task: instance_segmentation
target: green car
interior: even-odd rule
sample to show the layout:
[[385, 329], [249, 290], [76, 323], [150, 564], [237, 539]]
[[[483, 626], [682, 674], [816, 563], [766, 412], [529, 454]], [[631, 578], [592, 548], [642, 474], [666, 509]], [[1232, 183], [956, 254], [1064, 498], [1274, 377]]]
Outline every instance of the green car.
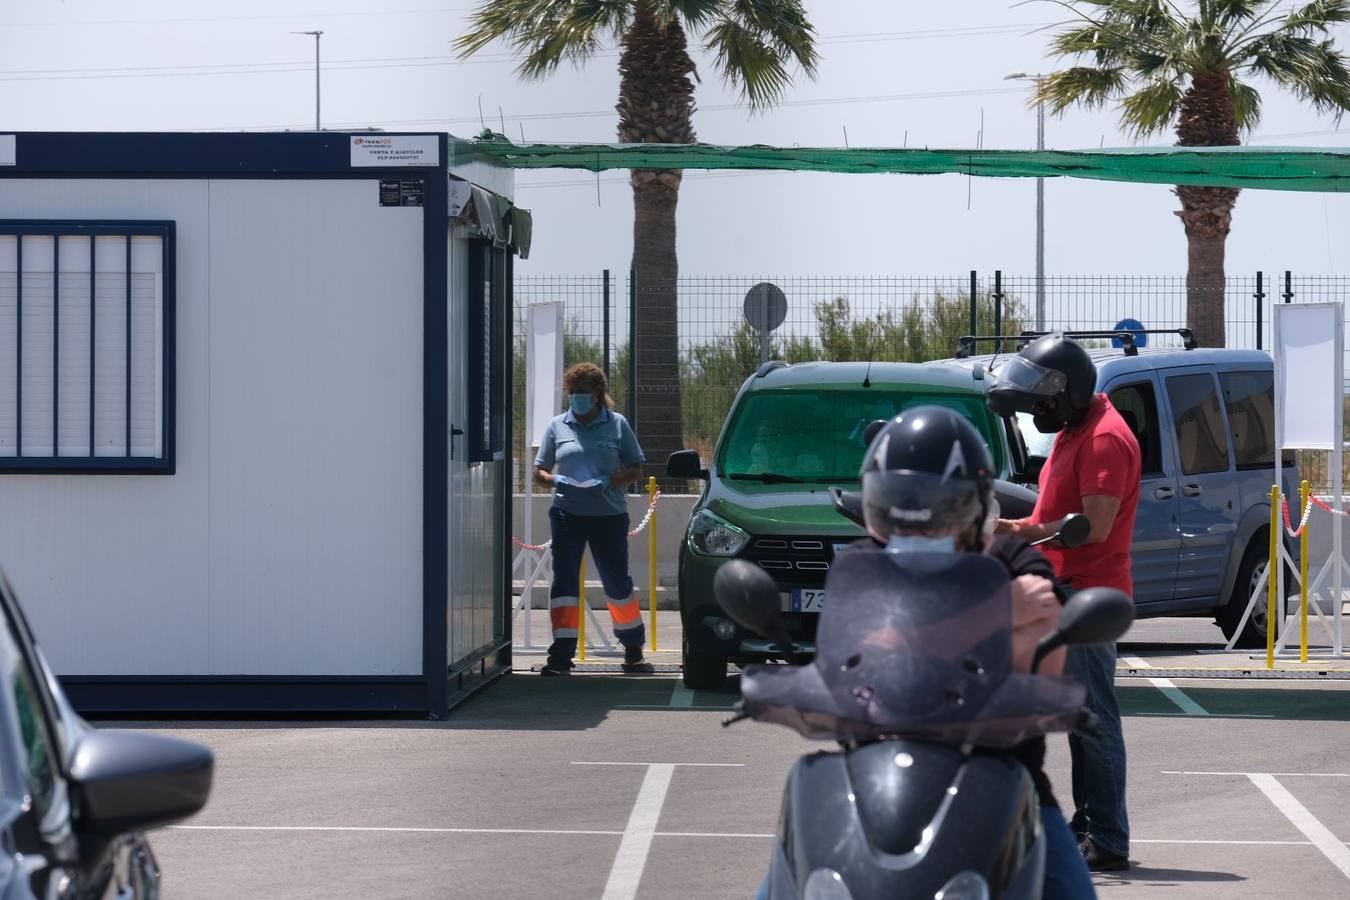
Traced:
[[[679, 555], [679, 596], [683, 633], [683, 681], [689, 689], [713, 689], [725, 683], [728, 662], [744, 664], [778, 656], [767, 639], [742, 631], [718, 608], [713, 593], [714, 574], [725, 561], [736, 557], [757, 563], [774, 578], [782, 596], [783, 622], [799, 653], [812, 654], [817, 620], [826, 600], [823, 584], [836, 552], [864, 533], [834, 508], [830, 487], [857, 490], [867, 425], [918, 405], [937, 404], [954, 408], [973, 422], [987, 440], [1002, 479], [1023, 467], [1010, 454], [1021, 453], [1021, 442], [1009, 438], [1009, 424], [986, 410], [984, 372], [900, 363], [811, 363], [791, 365], [770, 361], [745, 382], [737, 394], [707, 469], [693, 449], [671, 454], [667, 469], [669, 477], [706, 480], [706, 487], [695, 506]], [[1035, 496], [1022, 487], [1001, 480], [997, 492], [1004, 514], [1028, 515]]]

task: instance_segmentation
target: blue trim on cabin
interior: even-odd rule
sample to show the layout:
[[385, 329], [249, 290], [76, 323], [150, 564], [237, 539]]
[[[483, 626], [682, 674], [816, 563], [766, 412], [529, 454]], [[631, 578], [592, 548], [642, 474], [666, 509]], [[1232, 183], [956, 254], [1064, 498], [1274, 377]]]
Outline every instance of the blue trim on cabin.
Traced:
[[[448, 188], [451, 136], [434, 132], [332, 132], [266, 133], [108, 133], [8, 132], [16, 135], [16, 165], [0, 167], [0, 178], [145, 178], [344, 179], [423, 178], [424, 202], [423, 619], [422, 675], [396, 678], [303, 676], [269, 677], [246, 676], [141, 678], [89, 676], [62, 678], [73, 705], [84, 714], [256, 712], [420, 713], [442, 718], [453, 704], [510, 670], [510, 593], [496, 599], [505, 618], [504, 637], [461, 660], [448, 660], [449, 544], [449, 379]], [[352, 136], [384, 137], [435, 136], [440, 157], [434, 166], [352, 167], [350, 161]], [[168, 423], [165, 450], [172, 461], [176, 394], [166, 370]], [[171, 360], [177, 322], [166, 290], [165, 351]], [[174, 254], [170, 252], [164, 275], [167, 285], [175, 285]], [[121, 471], [121, 460], [98, 460], [109, 472]], [[508, 551], [503, 566], [506, 587], [510, 587]], [[510, 510], [509, 489], [500, 502]], [[103, 225], [138, 224], [109, 221]]]

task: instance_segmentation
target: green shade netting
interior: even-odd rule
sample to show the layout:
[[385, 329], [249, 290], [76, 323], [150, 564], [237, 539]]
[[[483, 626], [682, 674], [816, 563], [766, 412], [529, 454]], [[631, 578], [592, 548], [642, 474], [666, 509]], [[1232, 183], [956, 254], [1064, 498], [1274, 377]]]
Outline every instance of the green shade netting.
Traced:
[[1217, 186], [1251, 189], [1314, 191], [1350, 191], [1350, 148], [1217, 147], [1213, 148], [1133, 148], [1086, 151], [1044, 151], [866, 148], [824, 148], [651, 144], [515, 144], [501, 139], [458, 143], [458, 151], [470, 155], [483, 154], [514, 169], [567, 168], [590, 170], [629, 169], [787, 170], [844, 173], [939, 174], [948, 173], [993, 177], [1070, 177], [1122, 182]]

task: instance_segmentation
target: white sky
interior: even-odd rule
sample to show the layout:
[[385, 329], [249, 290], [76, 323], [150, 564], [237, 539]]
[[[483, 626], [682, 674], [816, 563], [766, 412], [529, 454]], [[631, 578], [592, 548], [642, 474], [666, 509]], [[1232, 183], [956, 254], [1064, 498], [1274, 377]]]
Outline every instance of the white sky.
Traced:
[[[454, 60], [449, 47], [472, 5], [466, 0], [38, 0], [0, 2], [0, 128], [7, 130], [215, 130], [313, 127], [313, 38], [290, 35], [291, 30], [323, 28], [323, 115], [325, 126], [477, 132], [479, 102], [490, 126], [534, 141], [614, 141], [617, 62], [612, 53], [541, 83], [521, 84], [500, 46], [465, 65]], [[700, 51], [698, 137], [707, 142], [833, 145], [874, 146], [973, 146], [983, 123], [983, 146], [1021, 148], [1035, 143], [1035, 117], [1019, 84], [1002, 80], [1010, 70], [1048, 71], [1040, 25], [1064, 20], [1064, 10], [1046, 2], [1014, 7], [1006, 0], [954, 0], [924, 5], [890, 0], [806, 0], [824, 54], [817, 81], [798, 80], [783, 107], [756, 118], [736, 107]], [[680, 197], [680, 265], [683, 274], [959, 274], [973, 268], [1030, 274], [1034, 260], [1034, 183], [940, 176], [689, 173]], [[1185, 242], [1168, 187], [1052, 180], [1047, 183], [1047, 271], [1051, 274], [1137, 273], [1176, 274], [1185, 271]], [[517, 201], [536, 212], [535, 254], [519, 271], [542, 274], [625, 271], [631, 247], [631, 200], [623, 172], [597, 178], [587, 173], [561, 170], [519, 174]], [[1239, 201], [1227, 255], [1230, 274], [1293, 269], [1305, 275], [1350, 273], [1343, 251], [1350, 236], [1350, 197], [1246, 191]], [[1266, 104], [1257, 144], [1345, 146], [1350, 134], [1264, 84]], [[1047, 122], [1047, 146], [1074, 149], [1128, 144], [1107, 115], [1076, 114]], [[904, 96], [952, 91], [939, 99]]]

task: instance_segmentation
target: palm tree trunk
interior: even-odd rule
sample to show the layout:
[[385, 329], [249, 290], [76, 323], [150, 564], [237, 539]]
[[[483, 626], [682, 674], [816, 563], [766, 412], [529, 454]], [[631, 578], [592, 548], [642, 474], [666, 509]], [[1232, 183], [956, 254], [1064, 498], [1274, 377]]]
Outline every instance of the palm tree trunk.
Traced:
[[[1225, 280], [1224, 263], [1226, 239], [1231, 228], [1232, 212], [1240, 191], [1231, 188], [1179, 186], [1175, 189], [1183, 208], [1176, 213], [1182, 220], [1188, 244], [1187, 299], [1187, 324], [1201, 346], [1225, 347]], [[1181, 101], [1177, 132], [1180, 146], [1230, 146], [1239, 144], [1232, 94], [1232, 77], [1225, 71], [1202, 73], [1194, 76]]]
[[[678, 264], [676, 250], [676, 212], [682, 173], [677, 170], [633, 170], [630, 178], [634, 197], [634, 237], [631, 269], [636, 280], [636, 425], [648, 459], [647, 472], [660, 478], [663, 490], [683, 488], [663, 479], [668, 454], [683, 448], [678, 315]], [[677, 20], [662, 25], [646, 4], [640, 4], [624, 37], [620, 65], [620, 142], [691, 143], [696, 139], [692, 128], [694, 66], [687, 53], [685, 35]]]

